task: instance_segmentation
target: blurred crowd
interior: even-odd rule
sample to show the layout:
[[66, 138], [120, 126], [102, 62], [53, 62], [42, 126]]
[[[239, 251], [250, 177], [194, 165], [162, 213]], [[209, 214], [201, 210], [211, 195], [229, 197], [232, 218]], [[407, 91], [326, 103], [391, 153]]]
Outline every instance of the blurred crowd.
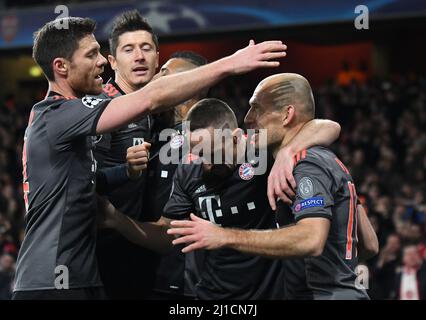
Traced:
[[[342, 82], [338, 78], [330, 81], [315, 89], [317, 117], [338, 121], [342, 127], [340, 139], [331, 147], [351, 171], [357, 186], [357, 191], [379, 238], [380, 248], [379, 255], [365, 263], [369, 271], [369, 294], [374, 299], [426, 299], [426, 185], [425, 180], [426, 158], [426, 87], [426, 79], [413, 75], [393, 77], [389, 79], [366, 79]], [[22, 170], [21, 159], [23, 138], [30, 106], [20, 107], [13, 96], [8, 96], [0, 103], [0, 299], [8, 299], [13, 282], [14, 267], [19, 245], [23, 237], [25, 208], [22, 199]], [[234, 78], [211, 90], [210, 95], [227, 101], [237, 114], [238, 120], [242, 123], [253, 88], [249, 82]]]

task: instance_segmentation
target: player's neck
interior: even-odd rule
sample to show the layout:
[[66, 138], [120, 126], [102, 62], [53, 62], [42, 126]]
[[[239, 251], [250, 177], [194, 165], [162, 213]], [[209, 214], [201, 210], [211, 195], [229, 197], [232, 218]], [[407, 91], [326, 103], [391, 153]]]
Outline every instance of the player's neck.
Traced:
[[139, 87], [133, 85], [128, 82], [124, 79], [117, 73], [116, 72], [115, 78], [115, 82], [119, 87], [125, 94], [129, 94], [134, 92], [138, 90], [143, 87], [143, 85]]
[[66, 81], [49, 81], [49, 85], [48, 92], [53, 91], [65, 97], [74, 97], [81, 98], [85, 95], [84, 94], [76, 92], [70, 87]]
[[284, 136], [283, 140], [282, 140], [281, 144], [277, 144], [271, 148], [273, 155], [274, 160], [279, 150], [286, 146], [288, 146], [293, 139], [298, 133], [302, 128], [304, 125], [304, 123], [299, 123], [293, 127], [288, 129]]

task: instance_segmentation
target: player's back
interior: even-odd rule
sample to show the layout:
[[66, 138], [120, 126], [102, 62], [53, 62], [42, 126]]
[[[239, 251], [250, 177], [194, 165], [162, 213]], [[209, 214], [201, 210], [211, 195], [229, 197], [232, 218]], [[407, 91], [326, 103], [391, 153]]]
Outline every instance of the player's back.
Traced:
[[[317, 257], [309, 257], [301, 259], [284, 259], [286, 286], [286, 294], [289, 299], [368, 299], [367, 293], [363, 290], [355, 287], [356, 281], [355, 269], [358, 263], [357, 254], [357, 213], [356, 209], [357, 197], [353, 180], [348, 170], [332, 151], [323, 147], [313, 147], [300, 153], [296, 156], [294, 174], [297, 184], [297, 196], [291, 211], [289, 223], [296, 222], [304, 218], [319, 217], [330, 219], [330, 230], [322, 254]], [[280, 210], [286, 210], [281, 206]]]

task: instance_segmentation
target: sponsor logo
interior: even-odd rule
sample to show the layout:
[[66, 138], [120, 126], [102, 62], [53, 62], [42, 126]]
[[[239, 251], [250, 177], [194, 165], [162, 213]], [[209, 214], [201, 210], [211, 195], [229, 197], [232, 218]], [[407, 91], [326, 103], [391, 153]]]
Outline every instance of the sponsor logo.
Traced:
[[314, 197], [312, 198], [306, 199], [302, 201], [295, 205], [294, 210], [295, 212], [299, 212], [304, 210], [305, 209], [313, 207], [324, 207], [324, 198], [322, 197]]
[[201, 185], [203, 186], [198, 187], [195, 192], [195, 194], [201, 193], [206, 191], [206, 189], [205, 185]]
[[249, 180], [253, 178], [255, 170], [254, 170], [253, 166], [249, 163], [244, 163], [240, 166], [239, 171], [239, 176], [244, 180]]
[[299, 181], [298, 192], [299, 194], [303, 199], [312, 198], [314, 194], [314, 185], [312, 180], [308, 177], [304, 177]]

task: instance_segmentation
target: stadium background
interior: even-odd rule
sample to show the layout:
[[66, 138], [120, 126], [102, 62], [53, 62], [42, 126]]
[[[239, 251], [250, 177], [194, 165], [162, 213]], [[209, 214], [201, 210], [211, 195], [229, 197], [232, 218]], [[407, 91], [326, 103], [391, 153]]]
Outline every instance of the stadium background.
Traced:
[[[416, 245], [421, 259], [426, 260], [426, 185], [425, 181], [426, 153], [426, 47], [424, 39], [426, 28], [426, 2], [419, 0], [372, 0], [363, 2], [369, 9], [369, 30], [358, 30], [354, 27], [355, 9], [359, 1], [345, 0], [300, 1], [292, 0], [282, 1], [262, 0], [208, 1], [185, 0], [179, 1], [101, 1], [86, 3], [82, 1], [0, 0], [0, 299], [9, 299], [13, 280], [14, 264], [24, 230], [24, 210], [21, 187], [22, 177], [21, 159], [23, 136], [31, 105], [44, 97], [48, 84], [31, 58], [32, 35], [43, 23], [60, 15], [63, 11], [55, 13], [56, 5], [66, 5], [71, 16], [90, 16], [98, 22], [97, 37], [106, 56], [108, 46], [106, 40], [111, 20], [118, 12], [133, 8], [138, 8], [160, 35], [160, 64], [165, 62], [171, 53], [180, 50], [190, 50], [200, 53], [211, 61], [231, 53], [245, 45], [253, 38], [257, 42], [268, 39], [282, 39], [288, 46], [288, 55], [282, 63], [279, 72], [297, 72], [307, 77], [313, 86], [317, 105], [317, 116], [336, 120], [343, 126], [340, 138], [332, 148], [349, 168], [356, 182], [358, 191], [368, 211], [369, 217], [379, 237], [380, 252], [377, 257], [367, 262], [370, 277], [369, 292], [372, 299], [394, 299], [397, 295], [396, 278], [401, 269], [412, 257], [404, 257], [403, 250], [407, 245]], [[262, 71], [226, 80], [211, 90], [210, 96], [222, 98], [235, 110], [241, 123], [248, 106], [248, 100], [257, 83], [272, 71]], [[113, 74], [108, 67], [103, 77], [105, 81]]]

